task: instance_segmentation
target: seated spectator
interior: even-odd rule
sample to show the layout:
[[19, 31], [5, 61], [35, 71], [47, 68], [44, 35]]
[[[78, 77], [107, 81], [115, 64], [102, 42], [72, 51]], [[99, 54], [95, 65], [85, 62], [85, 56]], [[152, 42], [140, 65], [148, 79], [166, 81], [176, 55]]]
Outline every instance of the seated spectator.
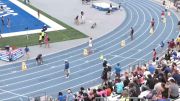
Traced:
[[129, 101], [128, 96], [128, 90], [124, 90], [121, 95], [120, 100], [121, 101]]
[[174, 79], [170, 79], [169, 82], [169, 88], [168, 97], [172, 99], [175, 99], [179, 97], [179, 88], [177, 84], [176, 84]]
[[129, 86], [127, 85], [131, 82], [130, 81], [128, 76], [126, 76], [124, 81], [123, 84], [124, 82], [124, 87]]
[[155, 81], [153, 77], [152, 79], [152, 77], [149, 73], [146, 84], [149, 89], [154, 89]]
[[107, 96], [110, 96], [112, 92], [111, 88], [109, 87], [106, 88]]
[[129, 83], [129, 96], [132, 97], [138, 97], [139, 94], [137, 93], [136, 88], [134, 84], [135, 83]]
[[119, 78], [118, 83], [115, 84], [115, 90], [116, 88], [115, 92], [118, 94], [121, 94], [123, 91], [124, 84], [123, 83]]
[[174, 75], [173, 73], [173, 78], [174, 78], [178, 85], [179, 87], [180, 85], [180, 74], [178, 70], [175, 70]]

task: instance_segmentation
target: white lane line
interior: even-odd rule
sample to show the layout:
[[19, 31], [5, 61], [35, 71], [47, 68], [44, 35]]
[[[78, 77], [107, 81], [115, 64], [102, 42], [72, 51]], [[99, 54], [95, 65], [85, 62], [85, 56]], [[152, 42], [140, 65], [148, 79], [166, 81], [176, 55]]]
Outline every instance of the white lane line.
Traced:
[[[33, 68], [29, 68], [29, 70], [34, 69], [36, 67], [42, 67], [49, 64], [61, 61], [61, 60], [58, 60], [56, 61], [42, 65], [38, 66], [36, 66]], [[88, 57], [84, 57], [84, 58], [77, 59], [77, 60], [71, 62], [77, 62], [75, 61], [81, 60], [86, 58]], [[1, 76], [3, 76], [11, 74], [13, 73], [5, 73], [7, 74], [0, 75]], [[97, 53], [90, 55], [92, 56], [97, 54], [101, 52], [97, 52]], [[43, 68], [41, 71], [49, 70], [50, 68], [46, 69], [43, 70]], [[139, 23], [138, 22], [138, 20], [137, 20], [135, 24]], [[105, 44], [111, 43], [111, 41], [110, 41]], [[23, 71], [17, 71], [19, 72], [15, 72], [18, 73]], [[118, 32], [115, 33], [118, 34], [119, 30]], [[104, 46], [106, 44], [101, 45]], [[122, 34], [120, 37], [123, 36]], [[113, 46], [110, 47], [108, 49], [112, 47]], [[132, 14], [131, 17], [132, 19]], [[68, 57], [69, 58], [72, 56]], [[58, 65], [61, 66], [63, 65]], [[114, 46], [116, 45], [112, 45]], [[61, 59], [63, 60], [65, 59]], [[132, 13], [132, 12], [131, 11], [131, 13]], [[131, 21], [131, 20], [130, 19], [130, 21]], [[128, 31], [127, 30], [127, 32], [128, 32]], [[112, 39], [112, 41], [113, 41], [113, 40]], [[67, 60], [68, 60], [68, 59], [67, 58]], [[38, 73], [38, 72], [37, 71], [37, 73]]]
[[[145, 22], [145, 16], [144, 16], [144, 22]], [[73, 66], [73, 68], [78, 66]], [[30, 80], [30, 79], [27, 79], [27, 80]], [[41, 77], [43, 77], [42, 75]], [[93, 59], [96, 60], [96, 59]], [[10, 78], [13, 79], [13, 78]], [[3, 81], [5, 81], [3, 80]], [[144, 14], [145, 15], [145, 14]], [[144, 34], [144, 33], [143, 33]], [[125, 53], [126, 53], [126, 52]], [[58, 72], [59, 72], [59, 71]], [[45, 76], [45, 75], [44, 75]], [[32, 80], [32, 79], [31, 79]], [[23, 82], [23, 81], [22, 82]]]
[[[0, 80], [1, 83], [2, 81], [10, 80], [10, 79], [15, 79], [15, 78], [23, 77], [23, 76], [27, 76], [27, 75], [35, 74], [35, 73], [38, 73], [42, 71], [48, 70], [51, 69], [50, 67], [49, 69], [44, 69], [44, 70], [41, 70], [36, 72], [30, 73], [29, 74], [21, 75], [21, 76], [16, 76], [17, 77], [9, 78], [9, 79]], [[72, 67], [76, 67], [82, 64], [80, 64]], [[56, 67], [62, 66], [64, 64], [57, 66]], [[114, 47], [115, 45], [119, 44], [118, 42], [117, 44], [113, 45]], [[94, 59], [90, 61], [93, 61], [97, 59]], [[136, 10], [137, 14], [139, 13]], [[144, 20], [144, 23], [143, 24], [145, 23], [145, 20]], [[145, 19], [145, 16], [144, 16], [144, 19]], [[111, 47], [109, 47], [110, 49]], [[105, 49], [106, 51], [107, 49]], [[75, 60], [76, 62], [77, 60]], [[136, 39], [137, 40], [138, 38]], [[145, 15], [145, 14], [144, 14]], [[138, 21], [137, 21], [138, 22]], [[137, 23], [136, 24], [137, 24]], [[143, 26], [143, 25], [142, 25]], [[143, 35], [143, 34], [142, 34]], [[132, 43], [132, 42], [131, 42]], [[127, 44], [128, 45], [128, 44]], [[112, 51], [113, 52], [113, 51]], [[126, 53], [126, 52], [125, 52]], [[81, 59], [80, 59], [81, 60]], [[72, 62], [71, 62], [72, 63]], [[83, 64], [84, 64], [84, 63]]]
[[[136, 60], [139, 58], [130, 58], [129, 56], [129, 58], [121, 56], [122, 55], [111, 55], [109, 56], [117, 57], [125, 59], [129, 59]], [[148, 60], [142, 59], [140, 59], [146, 61]]]
[[[44, 81], [47, 82], [51, 80]], [[82, 70], [86, 70], [87, 68], [84, 69]], [[77, 71], [77, 72], [80, 72], [80, 71]], [[41, 82], [41, 83], [44, 83], [44, 82]], [[51, 79], [52, 81], [53, 79]], [[37, 85], [36, 83], [35, 85]], [[33, 86], [33, 85], [30, 85]], [[83, 71], [81, 70], [81, 71]], [[145, 21], [145, 20], [144, 20]], [[158, 24], [159, 25], [159, 24]], [[89, 67], [90, 68], [90, 67]], [[73, 74], [74, 74], [74, 73]], [[24, 87], [23, 88], [24, 88]], [[22, 88], [21, 88], [22, 89]]]
[[[132, 18], [131, 17], [131, 21], [130, 19], [127, 24], [124, 26], [123, 27], [123, 28], [115, 32], [115, 34], [114, 34], [109, 37], [107, 37], [101, 40], [96, 42], [95, 44], [94, 42], [94, 45], [99, 43], [107, 39], [109, 39], [116, 35], [125, 29], [127, 28], [125, 27], [129, 27], [128, 26], [131, 22]], [[81, 48], [80, 48], [76, 50], [73, 50], [65, 54], [58, 54], [57, 56], [43, 60], [46, 61], [56, 58], [60, 56], [64, 56], [74, 52], [76, 52], [80, 50], [83, 50], [85, 47]], [[0, 70], [1, 71], [3, 71], [15, 68], [18, 68], [20, 66], [14, 66], [11, 68]], [[97, 48], [99, 48], [109, 43], [111, 42], [109, 42], [105, 44], [103, 44], [98, 46]], [[74, 57], [82, 54], [75, 54], [77, 55], [73, 55], [67, 58]], [[50, 62], [52, 63], [43, 64], [46, 65], [51, 64], [57, 62], [56, 60], [55, 62]], [[26, 64], [29, 65], [34, 63], [36, 62], [31, 62], [33, 63]], [[119, 35], [122, 36], [126, 34], [124, 34]], [[88, 43], [86, 42], [82, 44]], [[32, 68], [30, 69], [34, 69], [36, 68]], [[51, 55], [54, 54], [53, 52]], [[126, 20], [127, 19], [123, 20], [126, 21]], [[63, 60], [58, 60], [61, 61]], [[35, 66], [38, 67], [40, 66]], [[130, 16], [132, 17], [132, 15]], [[72, 48], [74, 48], [73, 46]], [[33, 60], [32, 58], [31, 60]], [[43, 66], [42, 64], [41, 66]]]
[[3, 93], [8, 93], [14, 95], [18, 97], [23, 97], [28, 98], [28, 96], [21, 95], [16, 93], [13, 93], [13, 92], [2, 89], [0, 89], [0, 91], [5, 92]]
[[[163, 30], [164, 32], [165, 27]], [[171, 34], [167, 35], [170, 36], [170, 35]], [[171, 31], [172, 33], [172, 28]], [[172, 21], [172, 18], [171, 19]], [[162, 32], [161, 33], [162, 35]], [[157, 41], [157, 38], [156, 39]], [[166, 37], [166, 39], [167, 39], [167, 38]], [[151, 43], [152, 45], [152, 42]], [[145, 49], [145, 48], [144, 47], [144, 49]], [[151, 52], [150, 51], [150, 53], [151, 53]]]

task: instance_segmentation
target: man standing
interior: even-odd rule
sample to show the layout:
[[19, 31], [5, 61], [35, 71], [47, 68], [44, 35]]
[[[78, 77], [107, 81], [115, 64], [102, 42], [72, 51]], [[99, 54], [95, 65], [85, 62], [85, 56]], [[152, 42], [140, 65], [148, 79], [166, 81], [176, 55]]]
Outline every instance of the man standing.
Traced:
[[116, 76], [120, 77], [121, 68], [119, 63], [117, 63], [117, 65], [115, 67], [115, 72]]
[[133, 40], [134, 29], [131, 27], [130, 36], [131, 36], [131, 40]]
[[151, 22], [151, 27], [154, 33], [155, 28], [154, 30], [155, 23], [154, 19], [154, 17]]
[[69, 78], [70, 71], [69, 68], [69, 64], [68, 60], [65, 60], [65, 67], [64, 71], [66, 78]]
[[5, 25], [4, 20], [4, 16], [1, 17], [2, 26], [4, 26]]

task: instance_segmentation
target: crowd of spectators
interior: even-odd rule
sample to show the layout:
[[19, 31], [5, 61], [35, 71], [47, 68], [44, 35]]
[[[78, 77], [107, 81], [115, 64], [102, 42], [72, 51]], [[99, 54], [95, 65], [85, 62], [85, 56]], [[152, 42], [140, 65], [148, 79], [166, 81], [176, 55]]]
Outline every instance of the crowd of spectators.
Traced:
[[79, 91], [75, 94], [72, 93], [70, 89], [69, 88], [68, 93], [67, 95], [63, 95], [61, 91], [59, 94], [59, 101], [103, 101], [108, 98], [111, 99], [115, 96], [115, 97], [121, 101], [134, 101], [136, 97], [142, 100], [145, 99], [151, 99], [155, 101], [169, 101], [173, 99], [178, 99], [179, 97], [180, 75], [180, 70], [178, 66], [180, 66], [179, 62], [180, 56], [180, 45], [180, 35], [176, 40], [172, 39], [172, 40], [168, 42], [168, 48], [164, 55], [162, 57], [150, 60], [149, 62], [141, 66], [141, 65], [136, 66], [132, 72], [123, 72], [119, 63], [118, 62], [116, 66], [111, 66], [105, 58], [103, 61], [102, 66], [103, 70], [101, 75], [102, 83], [100, 86], [90, 89], [89, 87], [87, 90], [83, 87], [81, 87]]

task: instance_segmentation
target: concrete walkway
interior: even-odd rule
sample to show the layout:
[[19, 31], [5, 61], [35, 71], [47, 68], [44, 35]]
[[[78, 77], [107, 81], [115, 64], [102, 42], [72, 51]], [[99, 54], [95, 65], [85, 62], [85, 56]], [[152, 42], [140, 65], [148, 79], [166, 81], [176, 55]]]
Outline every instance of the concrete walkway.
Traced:
[[[113, 12], [114, 13], [110, 15], [106, 15], [105, 12], [96, 10], [97, 9], [91, 8], [91, 5], [82, 5], [81, 0], [77, 1], [78, 0], [53, 0], [53, 2], [48, 0], [31, 0], [31, 5], [33, 5], [39, 9], [62, 21], [80, 31], [90, 36], [94, 39], [98, 38], [110, 32], [120, 25], [124, 21], [126, 17], [126, 13], [124, 9], [122, 7], [120, 10]], [[43, 53], [41, 54], [46, 55], [58, 52], [74, 47], [78, 46], [84, 43], [88, 42], [89, 38], [85, 38], [81, 39], [73, 40], [68, 41], [53, 43], [50, 44], [50, 48], [41, 47], [37, 46], [30, 46], [30, 59], [32, 59], [36, 57], [39, 53]], [[85, 15], [86, 23], [78, 26], [74, 24], [74, 17], [77, 16], [78, 13], [79, 15], [81, 10], [85, 12]], [[4, 65], [13, 63], [20, 62], [26, 59], [25, 55], [24, 57], [19, 59], [19, 60], [12, 62], [8, 62], [0, 61], [0, 65]], [[90, 26], [95, 22], [97, 23], [97, 27], [95, 29], [91, 29]], [[111, 2], [108, 0], [100, 0], [106, 2]]]
[[[106, 34], [111, 31], [118, 26], [123, 22], [126, 16], [124, 9], [119, 10], [115, 12], [114, 11], [112, 15], [106, 15], [106, 12], [102, 11], [98, 11], [97, 9], [92, 8], [91, 3], [88, 5], [83, 5], [81, 1], [82, 0], [53, 0], [53, 2], [50, 0], [31, 0], [31, 5], [32, 5], [56, 18], [74, 28], [84, 33], [89, 36], [93, 37], [94, 39]], [[78, 25], [78, 26], [74, 24], [74, 19], [78, 14], [80, 17], [80, 13], [82, 10], [85, 14], [85, 24]], [[91, 25], [95, 22], [97, 23], [97, 27], [94, 29], [89, 28], [91, 27]], [[116, 4], [108, 0], [97, 0], [99, 3], [99, 1], [106, 2], [114, 4]]]

